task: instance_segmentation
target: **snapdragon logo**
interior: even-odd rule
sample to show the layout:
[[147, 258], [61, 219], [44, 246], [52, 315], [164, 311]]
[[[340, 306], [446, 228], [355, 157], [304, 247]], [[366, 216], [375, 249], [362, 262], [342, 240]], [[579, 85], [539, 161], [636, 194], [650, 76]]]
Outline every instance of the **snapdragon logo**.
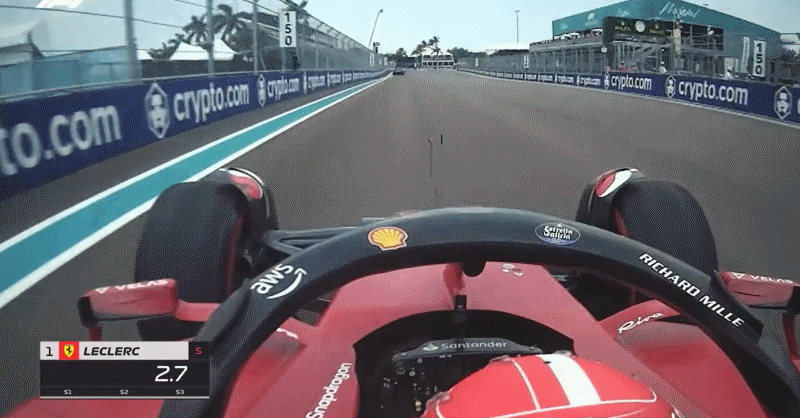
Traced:
[[[698, 102], [702, 99], [710, 100], [725, 103], [731, 103], [747, 107], [749, 99], [749, 89], [742, 87], [736, 87], [723, 84], [718, 85], [704, 80], [703, 82], [681, 81], [677, 83], [677, 94], [690, 100]], [[666, 95], [670, 96], [668, 90]], [[665, 87], [668, 88], [669, 84]]]
[[6, 176], [16, 175], [21, 169], [31, 169], [39, 165], [43, 159], [50, 160], [71, 155], [75, 150], [84, 151], [123, 139], [119, 114], [116, 107], [112, 105], [77, 111], [71, 114], [57, 114], [51, 118], [46, 132], [39, 132], [32, 124], [25, 122], [19, 123], [7, 130], [0, 126], [0, 172]]
[[351, 363], [342, 363], [336, 373], [329, 385], [322, 388], [325, 392], [318, 403], [314, 410], [306, 414], [306, 418], [323, 418], [329, 406], [338, 399], [336, 399], [335, 395], [338, 391], [340, 386], [350, 377], [349, 371], [352, 365]]
[[620, 91], [626, 89], [641, 90], [648, 91], [652, 90], [652, 79], [648, 77], [644, 77], [625, 75], [615, 75], [611, 76], [607, 74], [608, 82], [609, 83], [607, 89], [614, 88]]

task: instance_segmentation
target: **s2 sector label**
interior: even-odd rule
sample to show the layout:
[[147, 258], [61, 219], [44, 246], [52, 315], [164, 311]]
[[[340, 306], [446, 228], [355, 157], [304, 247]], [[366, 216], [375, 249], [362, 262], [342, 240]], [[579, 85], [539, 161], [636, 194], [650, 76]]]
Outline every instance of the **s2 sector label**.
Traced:
[[557, 245], [567, 245], [572, 244], [578, 241], [580, 237], [580, 233], [577, 229], [562, 223], [546, 223], [538, 226], [535, 230], [537, 237], [544, 242]]

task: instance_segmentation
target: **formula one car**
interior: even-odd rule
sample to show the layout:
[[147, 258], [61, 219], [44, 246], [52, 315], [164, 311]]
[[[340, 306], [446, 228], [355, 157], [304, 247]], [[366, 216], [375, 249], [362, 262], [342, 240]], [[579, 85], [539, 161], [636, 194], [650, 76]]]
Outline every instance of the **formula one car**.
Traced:
[[192, 340], [210, 343], [211, 391], [210, 399], [148, 400], [32, 400], [16, 409], [11, 417], [135, 416], [170, 417], [560, 417], [712, 417], [784, 418], [800, 416], [800, 366], [793, 322], [800, 300], [794, 280], [719, 271], [712, 232], [699, 205], [681, 185], [649, 179], [636, 169], [624, 168], [607, 172], [585, 188], [574, 221], [518, 210], [487, 208], [451, 208], [400, 213], [390, 218], [366, 218], [361, 226], [297, 231], [278, 230], [274, 199], [259, 177], [242, 169], [223, 169], [203, 181], [174, 185], [162, 193], [149, 212], [136, 256], [135, 279], [141, 284], [87, 292], [79, 301], [79, 315], [95, 340], [100, 339], [102, 321], [137, 318], [143, 340]]
[[392, 73], [394, 75], [404, 75], [405, 73], [405, 69], [401, 67], [395, 67], [395, 68]]

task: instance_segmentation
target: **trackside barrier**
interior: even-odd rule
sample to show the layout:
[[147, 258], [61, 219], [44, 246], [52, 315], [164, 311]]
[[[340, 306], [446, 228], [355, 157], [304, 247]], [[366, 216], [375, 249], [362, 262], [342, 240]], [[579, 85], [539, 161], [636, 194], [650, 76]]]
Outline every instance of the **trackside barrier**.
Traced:
[[604, 74], [514, 73], [467, 68], [459, 70], [494, 77], [544, 83], [563, 84], [588, 88], [638, 94], [700, 104], [742, 112], [778, 120], [800, 124], [800, 89], [741, 81], [716, 79], [699, 77], [611, 72]]
[[323, 89], [379, 77], [387, 72], [346, 70], [248, 74], [210, 78], [206, 77], [159, 81], [144, 85], [120, 87], [71, 93], [63, 96], [34, 99], [0, 105], [0, 201], [86, 167], [180, 133], [242, 113]]

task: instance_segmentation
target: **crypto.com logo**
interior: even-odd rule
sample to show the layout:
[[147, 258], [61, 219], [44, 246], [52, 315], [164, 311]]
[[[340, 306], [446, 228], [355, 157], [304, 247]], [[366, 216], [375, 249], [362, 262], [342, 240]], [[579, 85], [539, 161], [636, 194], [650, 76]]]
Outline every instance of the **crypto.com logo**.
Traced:
[[167, 130], [170, 124], [169, 100], [168, 96], [160, 86], [154, 82], [145, 96], [144, 102], [146, 115], [149, 129], [157, 137], [162, 139], [166, 136]]
[[84, 0], [42, 0], [35, 8], [52, 8], [60, 6], [65, 6], [69, 8], [75, 8], [81, 4]]

